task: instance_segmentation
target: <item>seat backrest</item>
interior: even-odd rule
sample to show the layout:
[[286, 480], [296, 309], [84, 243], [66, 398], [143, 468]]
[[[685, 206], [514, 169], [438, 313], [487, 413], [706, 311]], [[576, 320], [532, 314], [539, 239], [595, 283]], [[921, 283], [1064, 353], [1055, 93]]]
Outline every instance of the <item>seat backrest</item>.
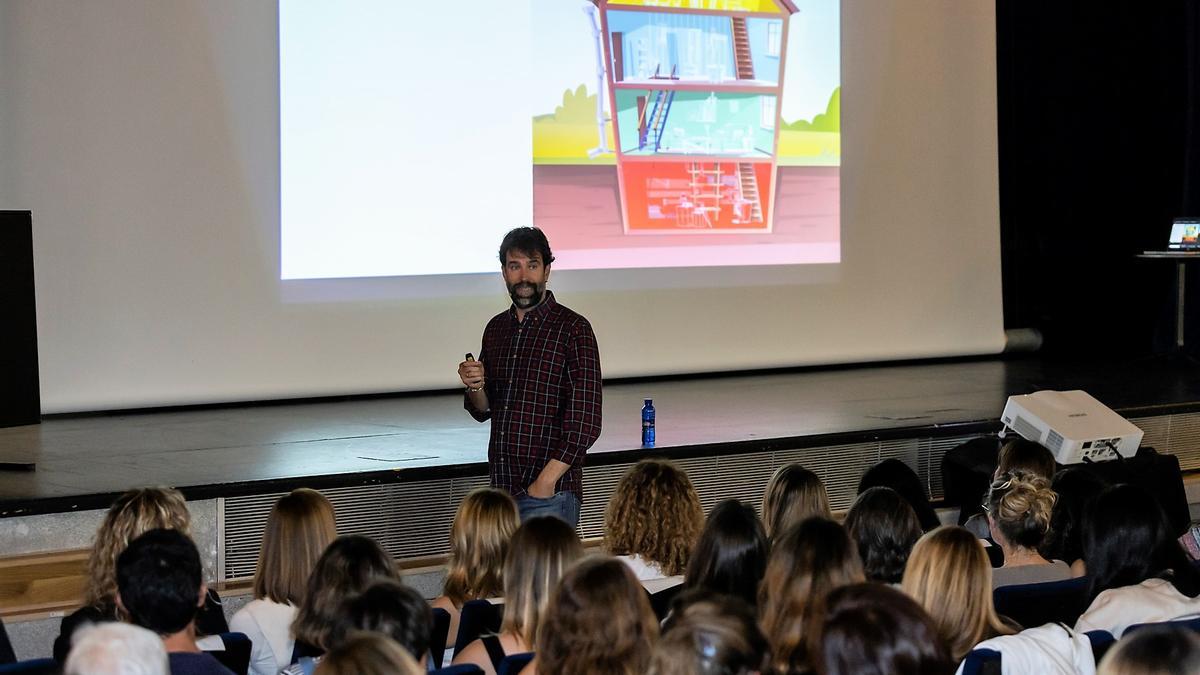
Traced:
[[1145, 623], [1131, 625], [1126, 629], [1125, 634], [1131, 633], [1149, 626], [1162, 625], [1166, 625], [1182, 627], [1200, 633], [1200, 617], [1161, 622]]
[[1015, 621], [1025, 628], [1041, 626], [1047, 623], [1062, 623], [1073, 626], [1087, 606], [1088, 579], [1082, 577], [1060, 581], [998, 587], [993, 592], [993, 599], [997, 613]]
[[1091, 645], [1092, 650], [1095, 663], [1098, 664], [1107, 652], [1113, 645], [1116, 641], [1114, 637], [1110, 632], [1102, 630], [1094, 630], [1085, 633]]
[[56, 675], [59, 671], [59, 665], [54, 659], [44, 658], [23, 661], [0, 665], [0, 674], [9, 675]]
[[430, 671], [431, 675], [481, 675], [485, 672], [476, 665], [470, 664], [462, 664], [458, 665], [454, 665]]
[[668, 587], [650, 595], [650, 603], [653, 610], [659, 620], [665, 619], [670, 610], [673, 599], [683, 590], [683, 583]]
[[1002, 656], [1000, 652], [994, 650], [977, 648], [968, 653], [962, 662], [961, 675], [998, 675], [1001, 671]]
[[238, 632], [227, 632], [219, 635], [225, 647], [223, 650], [213, 650], [208, 653], [237, 675], [247, 675], [251, 657], [252, 642], [245, 634]]
[[15, 654], [5, 628], [2, 620], [0, 620], [0, 664], [9, 664], [16, 662]]
[[459, 628], [455, 643], [455, 654], [461, 652], [466, 646], [486, 633], [498, 633], [502, 620], [502, 609], [486, 600], [472, 600], [464, 603], [460, 613]]
[[497, 675], [516, 675], [532, 661], [534, 657], [534, 652], [512, 654], [505, 657], [497, 670]]
[[430, 662], [436, 667], [440, 667], [443, 663], [451, 618], [447, 610], [439, 608], [432, 608], [432, 626], [430, 638]]

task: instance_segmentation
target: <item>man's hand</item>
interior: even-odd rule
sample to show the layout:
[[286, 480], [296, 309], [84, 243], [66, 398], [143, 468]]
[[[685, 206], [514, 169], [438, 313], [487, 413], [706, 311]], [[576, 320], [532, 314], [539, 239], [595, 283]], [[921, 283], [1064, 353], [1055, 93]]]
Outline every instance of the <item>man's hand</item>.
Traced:
[[557, 460], [551, 459], [543, 468], [537, 477], [526, 489], [526, 493], [531, 497], [542, 499], [546, 499], [554, 496], [556, 492], [556, 485], [565, 473], [570, 469], [570, 465]]
[[485, 372], [483, 362], [479, 360], [469, 359], [460, 363], [458, 367], [458, 373], [463, 384], [470, 389], [479, 389], [485, 385]]
[[555, 493], [555, 483], [552, 482], [547, 485], [543, 484], [540, 478], [536, 480], [527, 487], [526, 491], [529, 496], [540, 499], [547, 499], [553, 497]]

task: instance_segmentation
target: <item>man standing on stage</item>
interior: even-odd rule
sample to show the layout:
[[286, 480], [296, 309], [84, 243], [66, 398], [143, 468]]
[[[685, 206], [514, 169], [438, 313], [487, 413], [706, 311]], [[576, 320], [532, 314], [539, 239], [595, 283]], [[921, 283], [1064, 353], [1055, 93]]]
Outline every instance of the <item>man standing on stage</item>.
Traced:
[[582, 465], [585, 453], [600, 435], [602, 392], [598, 345], [589, 321], [559, 303], [546, 287], [553, 258], [546, 236], [536, 227], [511, 229], [502, 240], [499, 255], [504, 280], [513, 305], [486, 324], [478, 361], [470, 356], [459, 365], [458, 373], [466, 389], [464, 407], [478, 421], [492, 420], [488, 454], [491, 485], [515, 496], [523, 520], [536, 515], [557, 515], [575, 527], [578, 523], [582, 489]]

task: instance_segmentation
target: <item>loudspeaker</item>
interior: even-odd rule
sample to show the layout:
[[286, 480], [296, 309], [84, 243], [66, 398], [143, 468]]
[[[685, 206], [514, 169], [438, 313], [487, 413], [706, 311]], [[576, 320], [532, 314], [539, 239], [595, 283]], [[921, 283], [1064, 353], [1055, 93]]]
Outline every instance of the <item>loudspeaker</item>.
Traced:
[[40, 423], [40, 402], [35, 303], [31, 213], [27, 211], [0, 211], [0, 327], [0, 396], [0, 427]]

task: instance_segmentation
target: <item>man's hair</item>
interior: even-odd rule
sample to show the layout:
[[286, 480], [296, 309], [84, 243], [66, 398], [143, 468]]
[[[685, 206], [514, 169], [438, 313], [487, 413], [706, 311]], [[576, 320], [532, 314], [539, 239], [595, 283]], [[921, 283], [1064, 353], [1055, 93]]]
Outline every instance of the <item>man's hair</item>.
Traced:
[[420, 660], [428, 649], [431, 637], [432, 613], [429, 604], [414, 590], [394, 580], [382, 580], [374, 583], [359, 595], [349, 597], [342, 605], [339, 618], [333, 629], [329, 647], [334, 650], [363, 632], [379, 633], [393, 640], [408, 651], [416, 660]]
[[101, 624], [84, 626], [74, 635], [74, 644], [64, 666], [64, 675], [169, 675], [169, 663], [165, 646], [161, 638], [145, 628], [118, 622], [106, 622]]
[[197, 612], [202, 578], [201, 565], [197, 548], [190, 538], [176, 530], [156, 529], [145, 533], [133, 541], [117, 559], [117, 582], [120, 599], [132, 622], [164, 636], [180, 632], [193, 621]]
[[520, 227], [510, 230], [504, 237], [499, 249], [499, 259], [502, 266], [507, 263], [507, 256], [510, 251], [520, 252], [532, 257], [534, 253], [539, 255], [544, 266], [549, 266], [554, 260], [548, 241], [544, 233], [538, 227]]

